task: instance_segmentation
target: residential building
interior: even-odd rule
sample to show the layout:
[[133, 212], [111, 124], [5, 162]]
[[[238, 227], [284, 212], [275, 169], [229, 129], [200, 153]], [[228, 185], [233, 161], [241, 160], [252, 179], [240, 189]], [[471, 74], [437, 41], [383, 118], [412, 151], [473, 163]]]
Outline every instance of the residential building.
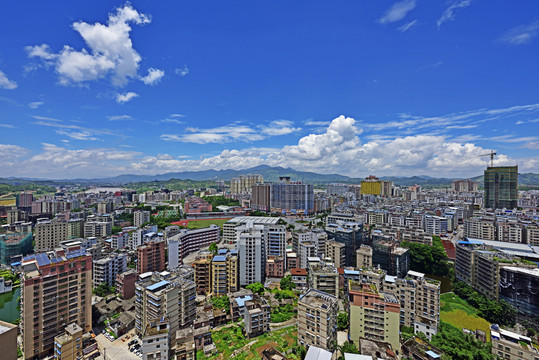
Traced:
[[273, 278], [281, 278], [285, 276], [285, 261], [283, 257], [270, 255], [267, 259], [266, 264], [266, 277]]
[[239, 261], [239, 277], [241, 286], [245, 286], [257, 282], [264, 283], [265, 277], [265, 262], [267, 257], [265, 252], [266, 248], [264, 232], [264, 226], [251, 223], [247, 223], [246, 225], [237, 228], [237, 242], [236, 247], [238, 251]]
[[345, 266], [356, 266], [356, 250], [359, 249], [363, 242], [363, 223], [346, 223], [342, 226], [330, 225], [326, 226], [326, 232], [329, 240], [332, 240], [341, 243], [345, 245]]
[[[310, 241], [303, 241], [300, 240], [297, 251], [299, 267], [307, 269], [308, 263], [308, 259], [314, 257], [318, 257], [318, 245], [316, 239]], [[313, 234], [315, 233], [310, 233]]]
[[333, 264], [338, 268], [344, 268], [346, 260], [346, 246], [344, 243], [333, 241], [329, 241], [325, 243], [325, 253], [326, 259], [330, 259]]
[[60, 334], [68, 324], [77, 323], [86, 333], [91, 329], [92, 319], [91, 299], [92, 295], [92, 257], [79, 247], [75, 247], [68, 250], [60, 250], [26, 256], [21, 263], [23, 271], [21, 318], [21, 324], [24, 358], [44, 357], [52, 353], [54, 346], [54, 337]]
[[171, 337], [176, 333], [171, 333], [169, 321], [155, 319], [157, 320], [149, 322], [140, 336], [142, 341], [142, 359], [144, 360], [163, 359], [161, 360], [169, 359], [171, 354], [170, 347]]
[[231, 194], [240, 194], [245, 193], [251, 191], [251, 188], [256, 184], [263, 183], [263, 176], [258, 174], [249, 174], [247, 175], [241, 175], [236, 178], [232, 178], [230, 181], [230, 190]]
[[519, 222], [515, 219], [510, 219], [498, 218], [496, 222], [496, 240], [501, 241], [517, 243], [525, 243], [525, 233], [523, 224]]
[[136, 227], [140, 227], [145, 223], [150, 222], [150, 212], [148, 211], [143, 210], [141, 211], [136, 211], [133, 213], [134, 219], [134, 224], [132, 224]]
[[363, 338], [390, 343], [393, 349], [400, 349], [399, 333], [400, 325], [399, 317], [400, 311], [400, 306], [399, 302], [394, 294], [379, 291], [375, 285], [369, 284], [349, 282], [348, 288], [350, 304], [350, 326], [349, 337], [358, 347], [360, 338]]
[[197, 256], [196, 260], [192, 264], [194, 271], [194, 280], [196, 285], [197, 293], [206, 295], [212, 293], [212, 262], [213, 254], [208, 251]]
[[312, 213], [314, 210], [314, 192], [312, 184], [304, 184], [301, 182], [291, 182], [289, 177], [280, 177], [279, 182], [271, 185], [271, 211], [286, 214], [293, 214]]
[[78, 360], [83, 358], [82, 337], [83, 333], [83, 329], [75, 323], [72, 323], [65, 327], [65, 333], [54, 338], [54, 343], [55, 351], [54, 358], [60, 360]]
[[363, 181], [361, 181], [361, 194], [364, 195], [381, 195], [382, 192], [382, 188], [381, 183], [378, 178], [372, 175], [370, 175]]
[[264, 228], [264, 232], [266, 247], [266, 256], [275, 256], [284, 257], [286, 254], [286, 227], [283, 225], [265, 225]]
[[371, 268], [372, 266], [372, 262], [373, 252], [372, 247], [364, 245], [362, 245], [356, 252], [357, 260], [356, 267], [359, 269]]
[[339, 274], [336, 267], [333, 264], [321, 261], [309, 264], [307, 269], [308, 275], [308, 284], [309, 288], [318, 290], [338, 297], [339, 293]]
[[269, 323], [270, 325], [270, 312], [271, 308], [265, 299], [260, 297], [255, 297], [251, 300], [245, 301], [243, 309], [244, 329], [246, 335], [248, 338], [259, 336], [266, 333], [270, 330]]
[[518, 192], [517, 188], [518, 184], [518, 166], [507, 166], [503, 167], [488, 167], [484, 172], [484, 208], [506, 208], [510, 209], [517, 208], [518, 204]]
[[271, 184], [254, 184], [252, 187], [251, 204], [251, 208], [254, 210], [269, 212], [271, 211], [271, 203], [270, 199], [271, 189]]
[[161, 271], [165, 270], [165, 241], [151, 241], [137, 247], [137, 272], [140, 274], [148, 272]]
[[491, 217], [472, 217], [464, 221], [464, 237], [468, 238], [472, 238], [490, 240], [496, 240], [496, 227], [495, 218]]
[[130, 230], [130, 236], [128, 242], [128, 248], [135, 249], [146, 242], [150, 239], [155, 238], [155, 236], [159, 237], [158, 232], [157, 234], [158, 229], [157, 225], [148, 225], [141, 229]]
[[126, 300], [132, 298], [135, 294], [135, 284], [138, 279], [137, 272], [133, 269], [128, 270], [116, 275], [116, 289], [122, 299]]
[[220, 226], [212, 224], [208, 227], [194, 230], [180, 229], [179, 233], [170, 237], [167, 239], [168, 245], [168, 269], [174, 269], [180, 266], [183, 262], [183, 258], [190, 254], [195, 252], [214, 243], [219, 243], [220, 239]]
[[298, 302], [298, 316], [297, 320], [298, 336], [298, 344], [306, 347], [315, 346], [323, 349], [332, 351], [337, 341], [337, 323], [338, 301], [336, 296], [314, 289], [309, 289], [305, 294], [301, 296]]
[[446, 234], [449, 228], [448, 223], [448, 218], [440, 216], [426, 215], [424, 219], [425, 228], [425, 232], [429, 234], [437, 235]]
[[111, 213], [113, 209], [113, 203], [110, 201], [102, 201], [97, 203], [97, 213], [102, 215]]
[[68, 223], [56, 220], [43, 219], [39, 219], [34, 228], [35, 252], [52, 250], [58, 246], [60, 242], [68, 239]]
[[292, 281], [296, 286], [296, 288], [300, 289], [307, 288], [308, 282], [308, 274], [306, 269], [300, 268], [292, 268], [290, 269], [292, 280]]
[[126, 271], [127, 267], [127, 255], [123, 253], [112, 253], [106, 257], [95, 261], [93, 261], [93, 287], [96, 288], [102, 284], [105, 284], [111, 287], [114, 287], [116, 283], [116, 276]]
[[[171, 336], [175, 336], [177, 330], [191, 326], [196, 316], [196, 290], [194, 282], [185, 278], [179, 273], [161, 272], [163, 273], [154, 273], [144, 278], [136, 284], [135, 305], [135, 328], [137, 333], [143, 340], [144, 355], [148, 356], [155, 353], [159, 347], [150, 345], [163, 343], [170, 344]], [[167, 359], [169, 354], [163, 356], [161, 352], [161, 359]]]
[[459, 180], [453, 180], [452, 183], [452, 190], [455, 192], [478, 192], [478, 183], [469, 179], [463, 179]]
[[500, 328], [495, 325], [491, 325], [491, 332], [492, 354], [499, 359], [514, 360], [539, 360], [539, 351], [533, 346], [532, 339], [528, 337], [509, 331]]
[[236, 217], [229, 220], [223, 225], [223, 241], [228, 244], [235, 244], [237, 240], [237, 228], [242, 226], [248, 223], [252, 223], [254, 225], [273, 226], [278, 225], [278, 221], [282, 219], [278, 217], [266, 217], [244, 216]]
[[239, 273], [238, 250], [233, 250], [221, 249], [216, 256], [213, 257], [211, 264], [211, 293], [215, 296], [221, 296], [238, 291], [239, 289]]
[[21, 192], [19, 196], [19, 202], [18, 207], [21, 208], [27, 208], [32, 207], [33, 198], [33, 194], [30, 192]]
[[18, 326], [13, 324], [2, 321], [0, 321], [0, 348], [2, 352], [2, 358], [6, 360], [17, 360], [17, 332]]

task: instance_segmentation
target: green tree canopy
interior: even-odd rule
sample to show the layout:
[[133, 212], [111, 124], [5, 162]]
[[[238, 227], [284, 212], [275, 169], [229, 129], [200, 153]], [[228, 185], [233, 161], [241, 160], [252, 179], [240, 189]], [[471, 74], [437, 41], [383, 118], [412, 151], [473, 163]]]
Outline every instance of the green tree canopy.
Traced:
[[258, 282], [246, 286], [246, 289], [248, 289], [252, 291], [254, 293], [256, 293], [260, 295], [264, 293], [265, 290], [264, 285]]
[[291, 290], [295, 288], [296, 286], [296, 284], [292, 282], [292, 278], [291, 275], [286, 275], [288, 276], [283, 277], [280, 282], [280, 286], [281, 290]]

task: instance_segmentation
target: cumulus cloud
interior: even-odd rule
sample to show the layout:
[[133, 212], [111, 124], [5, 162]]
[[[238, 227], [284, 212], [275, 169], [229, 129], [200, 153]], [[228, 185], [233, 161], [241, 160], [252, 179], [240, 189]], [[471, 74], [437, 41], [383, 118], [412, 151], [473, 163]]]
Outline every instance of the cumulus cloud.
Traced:
[[382, 24], [395, 22], [401, 20], [406, 16], [409, 11], [413, 10], [416, 6], [415, 0], [403, 0], [392, 5], [378, 21], [378, 22]]
[[501, 36], [498, 40], [505, 43], [512, 45], [522, 45], [530, 43], [539, 33], [539, 19], [529, 24], [521, 25], [511, 29]]
[[165, 74], [163, 70], [158, 69], [154, 68], [150, 68], [147, 75], [143, 77], [141, 77], [141, 81], [142, 81], [147, 85], [155, 85], [163, 78]]
[[120, 93], [116, 94], [116, 102], [120, 104], [123, 104], [130, 101], [135, 98], [139, 96], [137, 93], [133, 92], [127, 92], [125, 93]]
[[8, 79], [8, 78], [3, 71], [0, 70], [0, 88], [6, 89], [9, 90], [15, 89], [18, 86], [16, 82]]
[[40, 59], [47, 66], [54, 66], [55, 70], [59, 77], [59, 82], [63, 85], [78, 84], [109, 77], [115, 86], [123, 86], [132, 78], [136, 78], [141, 57], [134, 48], [130, 36], [131, 24], [142, 25], [150, 23], [151, 19], [148, 15], [140, 13], [128, 3], [123, 7], [117, 8], [115, 13], [109, 15], [107, 23], [103, 24], [97, 22], [93, 24], [79, 21], [72, 24], [73, 29], [78, 32], [88, 46], [79, 51], [66, 44], [60, 52], [54, 54], [49, 45], [45, 44], [25, 47], [29, 57]]
[[454, 19], [455, 13], [456, 10], [468, 7], [472, 2], [472, 0], [456, 0], [451, 3], [445, 10], [437, 21], [437, 26], [440, 27], [446, 22], [450, 21]]

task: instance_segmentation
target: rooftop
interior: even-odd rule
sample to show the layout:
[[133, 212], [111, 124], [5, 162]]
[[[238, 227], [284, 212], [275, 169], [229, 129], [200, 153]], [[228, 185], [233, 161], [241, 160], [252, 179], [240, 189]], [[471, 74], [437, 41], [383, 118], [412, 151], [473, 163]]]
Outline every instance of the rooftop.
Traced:
[[298, 302], [312, 307], [323, 308], [321, 309], [326, 310], [331, 306], [337, 303], [337, 298], [333, 295], [317, 290], [313, 289], [309, 289], [303, 296], [301, 296]]

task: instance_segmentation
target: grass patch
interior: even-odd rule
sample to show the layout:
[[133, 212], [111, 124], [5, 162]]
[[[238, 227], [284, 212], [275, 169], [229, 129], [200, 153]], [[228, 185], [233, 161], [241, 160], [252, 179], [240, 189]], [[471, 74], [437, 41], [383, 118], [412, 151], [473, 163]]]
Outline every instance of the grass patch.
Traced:
[[453, 293], [447, 293], [440, 296], [441, 303], [440, 310], [440, 320], [448, 323], [460, 329], [465, 328], [474, 331], [478, 329], [484, 331], [487, 337], [487, 341], [490, 342], [490, 323], [486, 320], [478, 316], [478, 310], [469, 305], [466, 301], [460, 298]]
[[189, 220], [187, 227], [190, 229], [196, 229], [208, 227], [212, 224], [218, 225], [222, 228], [223, 224], [230, 220], [230, 219], [207, 219], [203, 220]]

